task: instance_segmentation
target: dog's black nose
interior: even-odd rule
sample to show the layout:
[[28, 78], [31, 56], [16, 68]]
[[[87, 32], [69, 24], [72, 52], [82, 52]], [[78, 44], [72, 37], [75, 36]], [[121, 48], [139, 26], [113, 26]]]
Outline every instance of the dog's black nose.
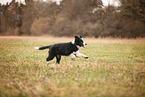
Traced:
[[87, 43], [84, 44], [87, 45]]

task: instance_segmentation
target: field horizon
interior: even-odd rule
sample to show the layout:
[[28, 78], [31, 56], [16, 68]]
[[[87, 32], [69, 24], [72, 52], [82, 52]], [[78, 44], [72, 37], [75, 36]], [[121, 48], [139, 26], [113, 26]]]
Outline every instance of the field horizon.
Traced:
[[0, 97], [61, 97], [138, 97], [145, 97], [145, 38], [129, 39], [123, 38], [125, 39], [117, 38], [118, 39], [112, 38], [84, 38], [84, 41], [88, 44], [86, 48], [80, 48], [80, 52], [84, 54], [89, 56], [89, 59], [77, 58], [73, 60], [69, 57], [62, 57], [61, 64], [56, 64], [56, 60], [55, 58], [47, 65], [45, 60], [48, 55], [48, 50], [38, 51], [33, 47], [36, 47], [58, 43], [70, 42], [75, 38], [71, 37], [67, 37], [37, 36], [21, 36], [23, 37], [17, 36], [0, 36]]

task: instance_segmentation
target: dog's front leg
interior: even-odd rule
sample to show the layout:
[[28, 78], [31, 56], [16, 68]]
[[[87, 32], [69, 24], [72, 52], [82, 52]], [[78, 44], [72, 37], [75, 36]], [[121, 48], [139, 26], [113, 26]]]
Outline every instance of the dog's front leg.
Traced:
[[72, 59], [73, 60], [77, 57], [72, 53], [69, 55]]
[[83, 57], [87, 59], [88, 57], [89, 59], [89, 57], [83, 54], [79, 53], [79, 49], [77, 52], [76, 50], [76, 56], [79, 57]]

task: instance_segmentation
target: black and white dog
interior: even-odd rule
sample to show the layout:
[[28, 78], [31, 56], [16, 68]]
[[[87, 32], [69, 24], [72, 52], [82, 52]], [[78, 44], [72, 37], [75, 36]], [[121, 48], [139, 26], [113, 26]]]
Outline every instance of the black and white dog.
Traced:
[[87, 59], [89, 57], [83, 54], [79, 53], [79, 47], [85, 47], [87, 45], [82, 38], [82, 36], [78, 37], [79, 36], [75, 36], [75, 40], [71, 41], [73, 42], [64, 43], [60, 43], [52, 45], [40, 47], [35, 47], [35, 49], [42, 50], [49, 48], [49, 55], [46, 59], [47, 63], [49, 63], [49, 61], [53, 59], [55, 56], [56, 58], [56, 60], [59, 65], [61, 59], [61, 55], [65, 56], [69, 56], [73, 59], [77, 57], [75, 56], [79, 57], [83, 57]]

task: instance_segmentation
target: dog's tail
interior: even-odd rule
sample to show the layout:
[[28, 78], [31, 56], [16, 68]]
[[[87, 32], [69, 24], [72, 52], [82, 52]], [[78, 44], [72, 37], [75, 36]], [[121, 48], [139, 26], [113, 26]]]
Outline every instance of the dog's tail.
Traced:
[[51, 45], [47, 46], [39, 47], [35, 47], [35, 49], [39, 50], [43, 50], [51, 47]]

